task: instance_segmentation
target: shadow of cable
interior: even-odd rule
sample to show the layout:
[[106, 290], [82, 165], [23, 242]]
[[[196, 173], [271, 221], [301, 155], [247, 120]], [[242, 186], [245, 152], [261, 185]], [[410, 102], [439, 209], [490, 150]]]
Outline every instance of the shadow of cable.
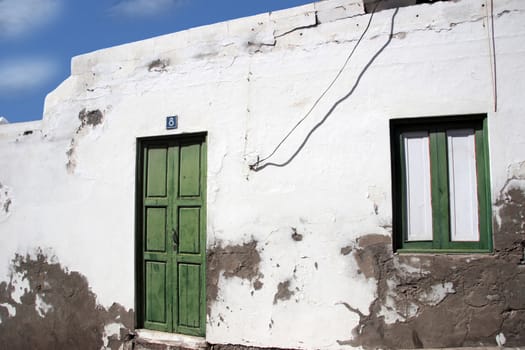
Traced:
[[269, 167], [284, 167], [291, 163], [302, 150], [310, 138], [317, 129], [322, 126], [338, 106], [352, 95], [358, 86], [365, 73], [377, 58], [386, 48], [390, 43], [392, 39], [394, 31], [394, 26], [395, 18], [398, 12], [399, 8], [396, 8], [392, 14], [389, 37], [383, 46], [377, 51], [363, 68], [349, 92], [334, 103], [324, 116], [307, 134], [305, 138], [294, 153], [290, 157], [289, 159], [281, 163], [268, 162], [262, 165], [256, 164], [250, 167], [253, 170], [257, 172]]

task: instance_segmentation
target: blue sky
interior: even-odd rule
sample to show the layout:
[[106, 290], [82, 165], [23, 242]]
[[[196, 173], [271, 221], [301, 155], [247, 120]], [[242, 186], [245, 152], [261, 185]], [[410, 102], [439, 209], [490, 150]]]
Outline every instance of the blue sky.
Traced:
[[312, 2], [311, 0], [130, 0], [0, 0], [0, 115], [12, 122], [37, 120], [42, 118], [44, 97], [69, 76], [71, 57], [99, 49], [148, 38], [206, 24], [287, 8]]

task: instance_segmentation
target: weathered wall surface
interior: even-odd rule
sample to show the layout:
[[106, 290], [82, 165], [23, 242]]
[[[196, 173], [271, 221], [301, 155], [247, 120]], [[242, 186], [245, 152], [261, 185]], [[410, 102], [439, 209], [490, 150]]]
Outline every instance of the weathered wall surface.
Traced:
[[115, 303], [107, 309], [97, 304], [96, 297], [89, 287], [87, 280], [80, 273], [67, 271], [43, 251], [37, 251], [34, 256], [16, 256], [12, 263], [11, 275], [9, 281], [0, 283], [0, 316], [2, 320], [0, 334], [3, 344], [13, 349], [97, 349], [104, 348], [116, 350], [131, 340], [134, 321], [133, 312]]
[[[525, 82], [525, 3], [520, 0], [495, 1], [493, 18], [497, 69], [497, 112], [494, 108], [493, 63], [489, 11], [484, 0], [440, 2], [364, 14], [360, 2], [338, 0], [207, 26], [75, 57], [72, 63], [72, 75], [47, 97], [42, 122], [0, 125], [0, 335], [22, 349], [39, 336], [56, 345], [94, 344], [88, 348], [123, 348], [133, 327], [134, 289], [134, 199], [136, 137], [208, 131], [207, 245], [208, 313], [206, 340], [213, 344], [238, 344], [251, 347], [311, 348], [480, 346], [502, 344], [525, 345], [525, 268], [522, 264], [525, 235], [525, 126], [523, 119]], [[394, 255], [391, 243], [392, 208], [390, 166], [389, 120], [393, 118], [471, 114], [488, 114], [495, 253], [486, 255]], [[165, 131], [165, 115], [179, 115], [179, 130]], [[263, 161], [304, 116], [308, 116], [269, 159]], [[16, 340], [13, 334], [35, 334]], [[90, 329], [89, 334], [77, 335], [79, 330]]]

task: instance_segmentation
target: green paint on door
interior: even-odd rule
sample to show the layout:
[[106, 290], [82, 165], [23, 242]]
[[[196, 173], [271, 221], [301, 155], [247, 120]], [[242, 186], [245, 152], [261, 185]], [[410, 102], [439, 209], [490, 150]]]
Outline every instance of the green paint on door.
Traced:
[[166, 247], [165, 233], [166, 221], [166, 208], [159, 208], [151, 207], [146, 209], [146, 251], [165, 251]]
[[167, 155], [166, 148], [148, 148], [148, 155], [147, 186], [147, 195], [152, 197], [153, 196], [166, 196], [166, 165]]
[[146, 316], [149, 322], [162, 324], [166, 323], [166, 310], [163, 306], [166, 302], [166, 264], [162, 262], [154, 262], [148, 261], [145, 263], [146, 281], [147, 288], [146, 289], [146, 308], [147, 314]]
[[204, 134], [184, 137], [138, 140], [138, 163], [137, 208], [137, 226], [139, 230], [137, 242], [137, 293], [139, 297], [137, 302], [138, 326], [150, 329], [194, 335], [205, 335], [205, 250], [206, 242], [205, 231], [206, 147]]
[[200, 192], [200, 183], [199, 178], [193, 175], [200, 173], [200, 149], [199, 145], [187, 145], [180, 150], [180, 184], [179, 191], [180, 197], [185, 197], [198, 196]]
[[200, 249], [199, 236], [194, 234], [195, 232], [199, 232], [200, 220], [200, 208], [193, 207], [189, 208], [179, 208], [179, 241], [180, 239], [179, 248], [179, 252], [184, 253], [198, 253]]
[[200, 266], [196, 264], [180, 264], [179, 267], [179, 324], [184, 327], [198, 327], [200, 310], [200, 303], [198, 297], [200, 290], [199, 275], [200, 277]]

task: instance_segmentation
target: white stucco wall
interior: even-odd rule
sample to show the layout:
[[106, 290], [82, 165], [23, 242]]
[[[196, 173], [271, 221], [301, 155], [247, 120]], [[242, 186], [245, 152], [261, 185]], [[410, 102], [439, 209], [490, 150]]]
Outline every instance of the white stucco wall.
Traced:
[[[86, 276], [101, 305], [109, 306], [114, 302], [134, 308], [134, 209], [136, 137], [208, 131], [207, 246], [258, 241], [264, 287], [252, 295], [250, 284], [238, 278], [220, 279], [218, 300], [213, 305], [206, 330], [208, 342], [304, 348], [339, 348], [337, 340], [348, 339], [360, 319], [338, 303], [345, 302], [365, 314], [376, 295], [376, 280], [357, 273], [358, 265], [339, 251], [364, 234], [390, 235], [392, 216], [389, 119], [396, 118], [487, 113], [489, 126], [492, 195], [495, 199], [515, 164], [525, 160], [525, 124], [522, 120], [525, 103], [525, 2], [518, 0], [495, 0], [494, 11], [498, 106], [494, 111], [491, 47], [485, 0], [465, 0], [407, 7], [375, 13], [368, 31], [338, 80], [270, 161], [279, 163], [289, 159], [310, 130], [340, 98], [349, 92], [367, 63], [387, 41], [393, 17], [393, 39], [365, 73], [351, 96], [338, 105], [325, 123], [314, 132], [302, 150], [289, 165], [252, 172], [248, 165], [269, 154], [290, 129], [304, 116], [339, 71], [370, 19], [357, 1], [329, 1], [198, 28], [74, 57], [71, 76], [47, 96], [42, 122], [0, 125], [0, 181], [10, 200], [8, 213], [0, 213], [0, 280], [8, 280], [10, 259], [17, 253], [31, 252], [38, 247], [49, 249], [63, 265]], [[77, 133], [80, 123], [78, 116], [82, 109], [103, 111], [103, 123]], [[291, 278], [292, 299], [272, 304], [278, 283]], [[179, 129], [165, 131], [165, 116], [179, 115]], [[68, 172], [66, 165], [72, 141], [76, 166]], [[293, 227], [304, 236], [300, 243], [289, 238]], [[150, 70], [148, 66], [157, 59], [166, 65]], [[336, 10], [341, 3], [354, 3], [346, 11]]]

